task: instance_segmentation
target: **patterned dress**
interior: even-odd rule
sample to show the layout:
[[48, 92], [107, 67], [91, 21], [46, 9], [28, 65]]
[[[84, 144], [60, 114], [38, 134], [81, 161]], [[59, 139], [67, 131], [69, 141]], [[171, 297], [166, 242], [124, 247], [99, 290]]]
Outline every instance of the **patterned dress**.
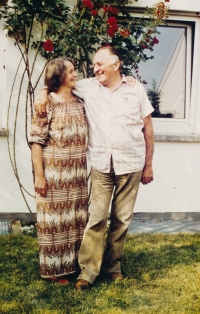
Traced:
[[32, 119], [30, 143], [34, 142], [42, 145], [43, 149], [43, 159], [45, 176], [47, 181], [47, 193], [45, 197], [36, 193], [36, 201], [40, 267], [41, 276], [45, 278], [53, 276], [63, 276], [77, 271], [77, 254], [82, 240], [84, 229], [86, 225], [88, 217], [88, 197], [86, 165], [86, 155], [87, 127], [83, 104], [78, 98], [70, 102], [58, 102], [50, 93], [49, 98], [49, 105], [50, 111], [46, 118], [41, 118], [36, 113]]

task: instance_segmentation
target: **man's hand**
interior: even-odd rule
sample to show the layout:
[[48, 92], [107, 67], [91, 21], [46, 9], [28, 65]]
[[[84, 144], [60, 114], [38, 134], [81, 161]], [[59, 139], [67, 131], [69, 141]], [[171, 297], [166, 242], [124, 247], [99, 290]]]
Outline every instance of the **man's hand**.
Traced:
[[49, 112], [49, 108], [48, 103], [37, 102], [37, 100], [34, 104], [34, 109], [37, 114], [39, 114], [40, 118], [44, 118], [46, 117], [48, 112]]
[[144, 166], [141, 179], [142, 184], [146, 185], [147, 184], [151, 183], [153, 180], [153, 171], [152, 166], [146, 166], [148, 165]]
[[129, 87], [132, 87], [137, 86], [141, 83], [132, 76], [126, 76], [126, 79]]
[[41, 117], [46, 117], [48, 112], [49, 112], [48, 99], [48, 89], [42, 89], [38, 94], [34, 103], [34, 109], [40, 116]]
[[35, 179], [35, 192], [36, 192], [41, 195], [44, 196], [46, 195], [47, 189], [47, 185], [46, 180], [44, 176], [36, 176]]

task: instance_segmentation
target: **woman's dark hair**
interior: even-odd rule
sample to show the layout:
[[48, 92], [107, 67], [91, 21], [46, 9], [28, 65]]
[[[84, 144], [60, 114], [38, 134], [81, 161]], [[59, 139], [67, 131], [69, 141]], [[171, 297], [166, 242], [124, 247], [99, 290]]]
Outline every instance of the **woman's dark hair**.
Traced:
[[72, 63], [74, 65], [73, 61], [71, 59], [67, 58], [57, 58], [52, 60], [47, 64], [44, 76], [44, 83], [48, 88], [50, 93], [51, 92], [56, 92], [61, 85], [62, 85], [64, 81], [66, 76], [66, 72], [67, 68], [66, 61], [68, 61]]

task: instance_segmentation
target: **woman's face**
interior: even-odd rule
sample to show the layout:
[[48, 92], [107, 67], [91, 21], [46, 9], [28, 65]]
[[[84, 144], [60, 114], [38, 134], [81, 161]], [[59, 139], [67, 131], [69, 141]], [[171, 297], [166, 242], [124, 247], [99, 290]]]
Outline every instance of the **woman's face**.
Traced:
[[63, 84], [68, 87], [75, 88], [76, 84], [76, 80], [77, 74], [74, 68], [74, 65], [69, 61], [64, 62], [66, 63], [66, 76], [64, 81]]

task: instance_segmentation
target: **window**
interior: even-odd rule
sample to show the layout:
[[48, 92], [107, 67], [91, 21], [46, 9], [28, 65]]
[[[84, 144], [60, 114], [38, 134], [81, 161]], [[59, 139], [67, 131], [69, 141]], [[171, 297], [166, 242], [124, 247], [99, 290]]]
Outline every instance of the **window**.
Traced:
[[148, 82], [144, 86], [150, 98], [151, 92], [157, 93], [160, 113], [157, 117], [153, 117], [154, 131], [158, 134], [188, 134], [200, 134], [200, 128], [197, 113], [200, 107], [199, 99], [200, 93], [199, 86], [199, 73], [200, 61], [198, 56], [200, 52], [200, 41], [198, 36], [200, 36], [200, 22], [198, 18], [194, 17], [186, 17], [176, 16], [167, 21], [167, 25], [159, 26], [157, 30], [161, 33], [156, 35], [157, 39], [159, 40], [159, 44], [154, 46], [154, 52], [147, 51], [148, 56], [154, 56], [154, 59], [139, 63], [139, 73], [144, 81]]
[[159, 44], [154, 46], [154, 50], [153, 53], [154, 59], [150, 60], [145, 64], [141, 62], [140, 70], [140, 74], [144, 77], [147, 82], [145, 86], [147, 91], [151, 96], [151, 91], [158, 94], [159, 100], [159, 107], [160, 115], [154, 115], [157, 117], [163, 117], [171, 116], [168, 118], [183, 119], [187, 117], [190, 98], [190, 82], [186, 79], [191, 76], [191, 66], [192, 62], [191, 58], [192, 56], [191, 52], [192, 42], [192, 29], [191, 25], [183, 24], [178, 23], [178, 25], [170, 23], [168, 26], [161, 26], [156, 29], [161, 33], [156, 36], [159, 40]]

